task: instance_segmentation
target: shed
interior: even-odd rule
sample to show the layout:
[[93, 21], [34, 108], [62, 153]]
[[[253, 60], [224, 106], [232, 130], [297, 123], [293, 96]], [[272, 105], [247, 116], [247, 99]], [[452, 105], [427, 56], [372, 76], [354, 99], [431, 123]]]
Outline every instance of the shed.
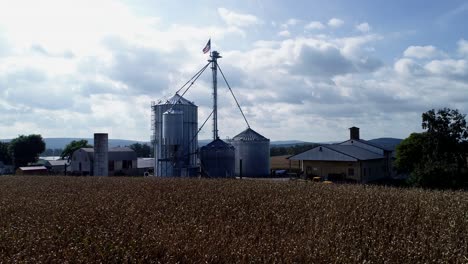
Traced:
[[48, 169], [44, 166], [30, 166], [26, 167], [19, 167], [16, 171], [16, 175], [47, 175], [49, 174]]

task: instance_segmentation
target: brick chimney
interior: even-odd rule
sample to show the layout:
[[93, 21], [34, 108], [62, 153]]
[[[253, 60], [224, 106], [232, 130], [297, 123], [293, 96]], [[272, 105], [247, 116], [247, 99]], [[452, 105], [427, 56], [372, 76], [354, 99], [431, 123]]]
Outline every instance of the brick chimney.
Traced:
[[359, 129], [360, 128], [352, 126], [354, 127], [349, 128], [350, 132], [350, 139], [353, 140], [359, 140], [360, 138]]

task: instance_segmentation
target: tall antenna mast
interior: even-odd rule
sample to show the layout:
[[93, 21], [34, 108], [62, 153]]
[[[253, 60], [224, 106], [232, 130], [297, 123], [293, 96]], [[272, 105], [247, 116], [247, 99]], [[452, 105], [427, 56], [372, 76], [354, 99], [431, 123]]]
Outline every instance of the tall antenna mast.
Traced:
[[217, 60], [218, 58], [222, 58], [217, 51], [212, 51], [210, 57], [212, 58], [208, 61], [212, 63], [211, 70], [212, 68], [213, 86], [213, 140], [215, 140], [219, 138], [218, 134], [217, 117], [217, 67], [218, 69]]

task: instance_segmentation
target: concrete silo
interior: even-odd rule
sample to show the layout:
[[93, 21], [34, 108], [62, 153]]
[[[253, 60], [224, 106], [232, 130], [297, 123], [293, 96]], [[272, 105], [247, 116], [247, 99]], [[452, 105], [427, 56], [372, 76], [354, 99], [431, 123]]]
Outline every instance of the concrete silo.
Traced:
[[201, 163], [202, 175], [209, 177], [235, 177], [234, 164], [235, 166], [235, 154], [233, 146], [225, 142], [220, 139], [216, 139], [207, 145], [200, 148], [200, 159]]
[[235, 147], [235, 172], [236, 176], [255, 177], [264, 177], [270, 175], [270, 140], [261, 135], [252, 129], [249, 128], [232, 138], [230, 142]]
[[106, 133], [95, 133], [94, 136], [94, 158], [93, 175], [96, 176], [108, 176], [108, 134]]
[[191, 102], [176, 93], [175, 95], [166, 101], [163, 101], [156, 104], [152, 104], [152, 126], [153, 134], [152, 138], [154, 149], [155, 164], [154, 169], [155, 176], [195, 176], [198, 172], [196, 151], [198, 147], [198, 140], [197, 136], [198, 124], [197, 120], [198, 108], [195, 104]]

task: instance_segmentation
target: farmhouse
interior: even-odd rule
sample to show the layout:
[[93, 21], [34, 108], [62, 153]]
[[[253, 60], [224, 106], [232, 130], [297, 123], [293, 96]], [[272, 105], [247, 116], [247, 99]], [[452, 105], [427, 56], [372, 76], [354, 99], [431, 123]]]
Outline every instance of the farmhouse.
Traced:
[[[134, 150], [127, 147], [117, 147], [115, 148], [110, 148], [108, 151], [108, 171], [110, 176], [119, 175], [135, 175], [137, 172], [137, 156]], [[93, 175], [94, 155], [94, 148], [80, 148], [73, 153], [71, 158], [70, 167], [72, 174], [79, 175]]]
[[321, 145], [299, 154], [289, 157], [290, 160], [299, 160], [301, 168], [307, 176], [315, 176], [323, 178], [321, 179], [344, 181], [352, 181], [364, 183], [377, 180], [394, 177], [394, 171], [392, 167], [393, 149], [377, 145], [361, 139], [359, 135], [359, 128], [355, 127], [350, 127], [350, 139], [338, 144]]

